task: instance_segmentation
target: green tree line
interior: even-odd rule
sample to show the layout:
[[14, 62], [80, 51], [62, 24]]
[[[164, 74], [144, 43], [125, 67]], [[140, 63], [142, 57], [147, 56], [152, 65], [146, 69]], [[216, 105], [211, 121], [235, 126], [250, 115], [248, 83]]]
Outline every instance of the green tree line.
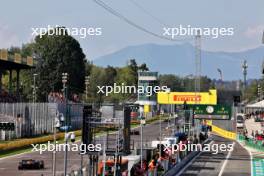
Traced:
[[[68, 95], [74, 94], [78, 94], [82, 100], [89, 102], [101, 102], [105, 101], [114, 102], [118, 102], [137, 98], [137, 95], [133, 94], [110, 94], [108, 97], [103, 94], [98, 94], [98, 86], [112, 86], [115, 84], [120, 85], [123, 83], [126, 85], [137, 85], [138, 81], [137, 78], [139, 70], [144, 71], [148, 71], [149, 69], [145, 63], [141, 64], [138, 64], [135, 59], [130, 59], [127, 65], [122, 67], [114, 67], [109, 65], [105, 68], [93, 65], [91, 61], [87, 59], [78, 41], [69, 35], [42, 35], [42, 37], [36, 36], [33, 42], [24, 45], [20, 48], [16, 47], [11, 47], [8, 52], [21, 53], [22, 57], [32, 56], [39, 61], [35, 69], [27, 70], [22, 70], [21, 75], [20, 91], [23, 101], [32, 101], [32, 96], [33, 74], [37, 74], [36, 78], [37, 94], [37, 101], [41, 102], [46, 101], [50, 92], [62, 92], [62, 73], [68, 72]], [[161, 86], [166, 86], [172, 89], [170, 91], [194, 91], [194, 76], [181, 77], [171, 74], [159, 75], [158, 81]], [[212, 82], [208, 77], [203, 76], [201, 79], [201, 91], [208, 91], [208, 89], [213, 87]], [[88, 100], [85, 99], [85, 76], [89, 76], [88, 95]], [[7, 88], [7, 81], [4, 82]], [[6, 75], [4, 79], [6, 80], [8, 76]], [[15, 78], [11, 81], [15, 82]], [[63, 27], [58, 28], [63, 30]]]

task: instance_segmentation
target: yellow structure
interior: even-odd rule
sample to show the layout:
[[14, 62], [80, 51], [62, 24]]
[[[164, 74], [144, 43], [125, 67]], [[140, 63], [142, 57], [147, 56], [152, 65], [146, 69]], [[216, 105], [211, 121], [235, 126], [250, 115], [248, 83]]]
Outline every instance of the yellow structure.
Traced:
[[29, 56], [25, 58], [22, 57], [21, 54], [17, 53], [12, 54], [14, 55], [7, 53], [9, 52], [5, 49], [0, 49], [0, 61], [6, 61], [13, 62], [19, 64], [21, 64], [29, 66], [35, 66], [37, 64], [37, 60], [36, 60]]
[[214, 89], [212, 89], [208, 91], [210, 92], [170, 92], [171, 93], [163, 92], [158, 92], [157, 98], [159, 104], [184, 104], [185, 101], [187, 105], [188, 104], [199, 104], [216, 105], [217, 103], [217, 91]]
[[144, 105], [144, 113], [147, 113], [151, 111], [151, 106], [149, 105]]
[[206, 124], [212, 127], [212, 132], [222, 137], [233, 140], [236, 140], [236, 133], [225, 130], [214, 125], [213, 126], [212, 120], [206, 120]]
[[225, 130], [214, 125], [212, 125], [212, 132], [216, 133], [218, 135], [228, 139], [235, 140], [236, 140], [236, 133]]
[[1, 51], [0, 49], [0, 59], [3, 60], [8, 60], [8, 54], [7, 50], [2, 49]]
[[212, 120], [206, 120], [206, 124], [210, 126], [212, 126]]

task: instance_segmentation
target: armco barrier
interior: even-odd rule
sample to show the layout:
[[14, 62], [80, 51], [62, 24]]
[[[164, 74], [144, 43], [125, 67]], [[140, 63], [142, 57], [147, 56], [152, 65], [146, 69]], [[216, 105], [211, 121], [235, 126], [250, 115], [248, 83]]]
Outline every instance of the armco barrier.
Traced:
[[214, 125], [213, 125], [211, 120], [207, 120], [206, 122], [208, 123], [206, 124], [212, 127], [212, 132], [216, 133], [216, 134], [225, 138], [231, 139], [232, 140], [236, 140], [236, 137], [237, 139], [236, 133], [228, 131], [229, 130], [225, 130]]
[[213, 132], [225, 138], [231, 139], [232, 140], [236, 140], [236, 133], [225, 130], [214, 125], [212, 125], [212, 132]]

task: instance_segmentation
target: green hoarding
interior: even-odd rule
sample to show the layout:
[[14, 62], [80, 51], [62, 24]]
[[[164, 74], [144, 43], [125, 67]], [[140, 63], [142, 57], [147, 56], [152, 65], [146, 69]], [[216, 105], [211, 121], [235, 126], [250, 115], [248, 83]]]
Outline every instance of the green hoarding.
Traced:
[[193, 106], [192, 106], [194, 114], [194, 118], [197, 119], [204, 119], [221, 120], [230, 120], [232, 112], [230, 106], [222, 105], [195, 105]]

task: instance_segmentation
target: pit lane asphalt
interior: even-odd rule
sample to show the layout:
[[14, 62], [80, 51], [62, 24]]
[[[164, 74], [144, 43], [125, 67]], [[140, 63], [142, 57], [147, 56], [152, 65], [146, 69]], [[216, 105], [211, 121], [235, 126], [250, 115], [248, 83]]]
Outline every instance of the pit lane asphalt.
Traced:
[[195, 158], [187, 165], [185, 167], [180, 173], [175, 174], [175, 175], [180, 176], [250, 176], [251, 174], [251, 164], [250, 155], [246, 149], [241, 146], [238, 142], [229, 140], [218, 136], [213, 135], [212, 140], [214, 144], [230, 144], [234, 142], [234, 147], [233, 151], [229, 154], [227, 153], [230, 153], [226, 151], [222, 152], [217, 153], [219, 154], [214, 154], [211, 152], [203, 152]]

